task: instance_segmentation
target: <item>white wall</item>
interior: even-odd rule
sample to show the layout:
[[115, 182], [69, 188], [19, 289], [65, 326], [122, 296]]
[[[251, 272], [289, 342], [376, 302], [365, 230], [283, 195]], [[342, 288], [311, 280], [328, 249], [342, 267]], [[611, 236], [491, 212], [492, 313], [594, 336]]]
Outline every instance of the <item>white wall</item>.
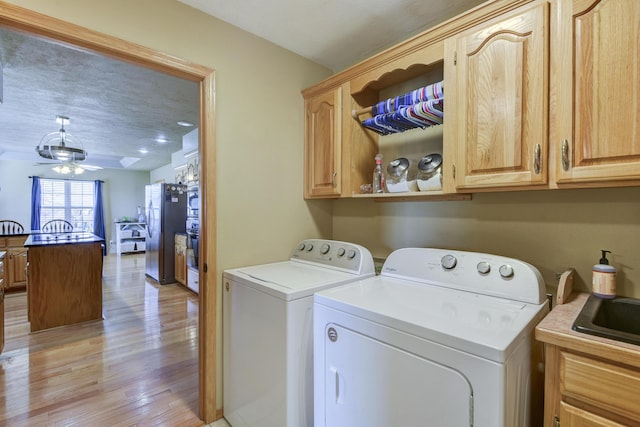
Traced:
[[[113, 229], [112, 224], [114, 220], [124, 216], [131, 217], [137, 217], [137, 206], [144, 206], [145, 193], [144, 186], [149, 183], [149, 172], [109, 170], [105, 169], [93, 172], [86, 172], [80, 176], [68, 179], [93, 180], [104, 180], [103, 193], [103, 200], [105, 212], [106, 234], [106, 241], [110, 242]], [[10, 219], [20, 222], [27, 231], [30, 227], [31, 207], [31, 191], [32, 181], [28, 176], [38, 176], [42, 178], [64, 178], [66, 177], [51, 171], [51, 166], [35, 166], [30, 162], [0, 160], [0, 219]]]
[[150, 171], [150, 183], [160, 182], [173, 183], [175, 178], [174, 169], [170, 163], [164, 166], [154, 170]]

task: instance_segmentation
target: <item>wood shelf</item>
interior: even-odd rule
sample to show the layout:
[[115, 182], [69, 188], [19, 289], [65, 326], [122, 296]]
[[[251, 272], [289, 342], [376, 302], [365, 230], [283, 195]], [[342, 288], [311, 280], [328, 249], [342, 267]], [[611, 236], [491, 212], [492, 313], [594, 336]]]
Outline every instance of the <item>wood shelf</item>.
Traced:
[[355, 193], [352, 194], [352, 198], [361, 199], [372, 199], [377, 202], [406, 202], [429, 201], [468, 201], [472, 199], [472, 194], [454, 194], [444, 193], [440, 191], [432, 191], [430, 192], [414, 192], [392, 193], [365, 194]]

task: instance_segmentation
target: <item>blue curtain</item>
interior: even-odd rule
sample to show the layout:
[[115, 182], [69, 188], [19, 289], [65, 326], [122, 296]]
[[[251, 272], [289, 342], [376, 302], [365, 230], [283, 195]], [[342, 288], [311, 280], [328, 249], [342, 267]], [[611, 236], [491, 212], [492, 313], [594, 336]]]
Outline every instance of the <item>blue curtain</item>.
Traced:
[[[94, 208], [94, 234], [104, 239], [106, 239], [104, 217], [103, 199], [102, 194], [102, 182], [99, 180], [94, 181], [95, 185], [94, 193], [95, 197]], [[103, 255], [107, 255], [107, 249], [106, 240], [103, 246]]]
[[32, 178], [31, 208], [31, 230], [40, 230], [40, 224], [41, 202], [41, 191], [40, 178], [34, 175]]

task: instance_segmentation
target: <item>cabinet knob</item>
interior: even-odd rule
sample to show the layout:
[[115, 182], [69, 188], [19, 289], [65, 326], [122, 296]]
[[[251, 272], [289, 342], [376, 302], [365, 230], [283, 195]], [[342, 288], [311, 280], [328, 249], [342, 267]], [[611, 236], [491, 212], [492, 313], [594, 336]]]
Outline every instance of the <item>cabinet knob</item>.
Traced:
[[541, 170], [541, 165], [542, 161], [541, 156], [541, 148], [540, 144], [536, 144], [534, 150], [534, 170], [535, 174], [540, 174]]
[[336, 187], [336, 181], [337, 173], [335, 170], [332, 175], [332, 183], [333, 187]]
[[569, 167], [569, 144], [567, 139], [564, 139], [562, 143], [561, 151], [562, 163], [562, 167], [564, 171], [568, 171]]

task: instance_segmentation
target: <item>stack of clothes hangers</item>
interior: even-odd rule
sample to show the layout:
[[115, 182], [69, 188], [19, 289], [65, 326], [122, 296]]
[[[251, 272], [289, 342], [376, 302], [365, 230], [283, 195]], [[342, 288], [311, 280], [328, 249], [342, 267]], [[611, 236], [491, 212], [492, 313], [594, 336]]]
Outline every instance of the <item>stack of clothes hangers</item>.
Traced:
[[438, 82], [399, 96], [379, 102], [371, 107], [371, 113], [373, 117], [364, 120], [360, 123], [365, 127], [383, 135], [403, 132], [410, 129], [423, 128], [443, 123], [444, 96], [443, 91], [443, 82]]

